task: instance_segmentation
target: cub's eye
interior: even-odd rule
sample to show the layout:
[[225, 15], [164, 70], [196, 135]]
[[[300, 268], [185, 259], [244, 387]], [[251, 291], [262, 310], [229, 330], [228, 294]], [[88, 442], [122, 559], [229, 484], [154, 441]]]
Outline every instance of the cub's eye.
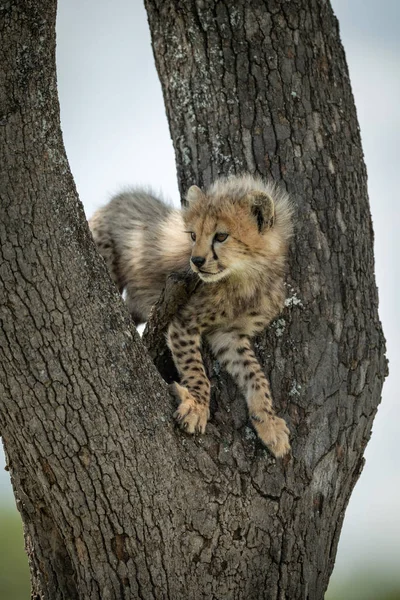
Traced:
[[196, 241], [196, 234], [194, 232], [190, 232], [191, 237], [192, 241]]
[[221, 243], [225, 241], [228, 238], [229, 234], [225, 233], [216, 233], [214, 237], [214, 241], [220, 242]]

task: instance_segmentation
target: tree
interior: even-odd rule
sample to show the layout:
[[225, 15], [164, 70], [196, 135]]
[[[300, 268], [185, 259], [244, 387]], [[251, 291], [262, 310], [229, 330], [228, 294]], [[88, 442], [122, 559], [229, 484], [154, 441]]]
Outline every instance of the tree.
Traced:
[[[231, 381], [208, 358], [214, 389], [213, 415], [205, 438], [188, 438], [172, 424], [173, 400], [138, 336], [92, 242], [67, 163], [60, 130], [55, 67], [55, 0], [14, 0], [1, 8], [2, 65], [0, 151], [2, 178], [0, 289], [0, 389], [2, 400], [0, 424], [17, 503], [23, 519], [32, 580], [32, 596], [38, 599], [199, 598], [322, 598], [332, 569], [345, 508], [363, 465], [363, 455], [379, 400], [386, 366], [374, 276], [373, 239], [360, 137], [347, 69], [336, 22], [328, 2], [297, 0], [290, 2], [239, 0], [233, 4], [210, 1], [146, 0], [156, 62], [163, 89], [176, 154], [181, 191], [194, 183], [204, 185], [220, 174], [246, 170], [272, 176], [289, 190], [297, 205], [296, 236], [291, 253], [286, 311], [256, 343], [257, 353], [271, 379], [276, 404], [292, 430], [293, 456], [277, 462], [262, 448], [249, 427], [244, 405]], [[159, 347], [164, 315], [189, 291], [170, 281], [147, 337], [150, 355]]]

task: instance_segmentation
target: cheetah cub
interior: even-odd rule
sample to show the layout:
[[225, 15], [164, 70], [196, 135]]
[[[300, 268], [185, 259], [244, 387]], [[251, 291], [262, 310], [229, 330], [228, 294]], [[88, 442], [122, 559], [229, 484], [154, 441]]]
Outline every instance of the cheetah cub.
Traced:
[[275, 415], [270, 387], [251, 346], [250, 338], [260, 332], [279, 314], [285, 302], [284, 278], [289, 239], [292, 234], [292, 206], [286, 193], [257, 177], [243, 175], [219, 179], [205, 192], [192, 185], [187, 194], [187, 207], [181, 211], [172, 209], [147, 191], [138, 190], [122, 193], [96, 212], [90, 222], [93, 237], [120, 291], [125, 290], [128, 305], [136, 325], [147, 320], [152, 305], [158, 298], [169, 274], [189, 267], [198, 275], [200, 282], [185, 308], [173, 320], [168, 329], [168, 341], [181, 381], [172, 385], [180, 403], [174, 417], [188, 433], [204, 432], [209, 415], [210, 384], [204, 368], [201, 352], [202, 336], [207, 339], [216, 358], [231, 375], [245, 395], [251, 420], [259, 437], [276, 457], [284, 456], [290, 449], [288, 429], [284, 420]]

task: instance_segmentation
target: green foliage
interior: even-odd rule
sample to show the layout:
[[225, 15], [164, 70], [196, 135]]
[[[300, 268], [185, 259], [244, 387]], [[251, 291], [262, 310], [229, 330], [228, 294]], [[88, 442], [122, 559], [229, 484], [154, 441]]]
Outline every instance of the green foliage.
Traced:
[[345, 580], [336, 580], [334, 571], [331, 581], [331, 583], [325, 596], [325, 600], [400, 600], [400, 583], [398, 573], [394, 573], [390, 570], [384, 573], [382, 568], [372, 568], [363, 572], [358, 571], [349, 578]]
[[16, 509], [11, 506], [1, 507], [0, 514], [0, 600], [28, 600], [30, 596], [30, 589], [29, 572], [27, 558], [24, 549], [24, 544], [21, 519]]

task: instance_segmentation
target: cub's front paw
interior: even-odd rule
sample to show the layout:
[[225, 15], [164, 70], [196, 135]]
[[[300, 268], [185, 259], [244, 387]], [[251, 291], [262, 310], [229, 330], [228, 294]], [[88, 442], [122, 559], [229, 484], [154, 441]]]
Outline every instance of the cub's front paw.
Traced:
[[265, 444], [275, 457], [279, 458], [285, 456], [290, 451], [289, 434], [290, 433], [285, 421], [277, 416], [267, 414], [264, 410], [250, 415], [254, 427], [261, 441]]
[[192, 434], [197, 432], [201, 433], [205, 433], [206, 426], [209, 416], [209, 408], [208, 404], [203, 404], [191, 395], [188, 389], [175, 382], [170, 387], [171, 392], [177, 397], [180, 402], [180, 404], [174, 415], [174, 417], [180, 426], [187, 432]]

